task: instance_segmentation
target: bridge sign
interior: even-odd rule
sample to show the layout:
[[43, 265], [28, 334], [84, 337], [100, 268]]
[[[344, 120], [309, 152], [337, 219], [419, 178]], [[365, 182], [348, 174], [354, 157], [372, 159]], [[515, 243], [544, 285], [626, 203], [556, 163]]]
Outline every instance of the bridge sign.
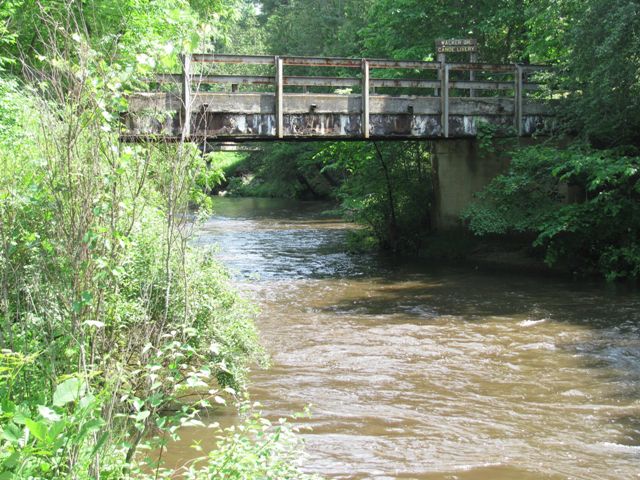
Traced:
[[455, 53], [477, 53], [477, 39], [449, 39], [447, 40], [436, 40], [436, 50], [438, 54]]

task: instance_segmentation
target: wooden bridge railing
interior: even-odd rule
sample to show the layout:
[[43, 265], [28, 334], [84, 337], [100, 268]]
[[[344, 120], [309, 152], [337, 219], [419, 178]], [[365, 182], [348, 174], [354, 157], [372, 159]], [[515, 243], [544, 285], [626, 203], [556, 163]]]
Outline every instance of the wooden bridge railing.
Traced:
[[[308, 87], [359, 88], [361, 92], [362, 137], [369, 138], [369, 98], [380, 88], [407, 89], [433, 89], [433, 97], [439, 97], [442, 131], [442, 137], [449, 137], [449, 103], [452, 90], [466, 91], [471, 98], [485, 92], [511, 92], [514, 103], [514, 126], [519, 136], [523, 130], [523, 102], [527, 91], [539, 90], [542, 84], [530, 81], [529, 75], [547, 67], [536, 65], [471, 63], [454, 63], [376, 59], [333, 58], [317, 57], [208, 54], [193, 54], [182, 57], [183, 72], [179, 74], [157, 74], [152, 81], [162, 84], [171, 83], [181, 85], [182, 104], [181, 123], [183, 135], [188, 136], [191, 128], [191, 104], [194, 93], [192, 85], [213, 84], [231, 84], [231, 92], [238, 92], [239, 85], [252, 85], [273, 86], [275, 91], [275, 129], [278, 139], [284, 136], [284, 87], [302, 87], [306, 93]], [[194, 70], [194, 64], [213, 64], [262, 65], [274, 67], [275, 75], [200, 74]], [[284, 66], [307, 67], [326, 67], [360, 69], [359, 77], [284, 75]], [[379, 78], [370, 76], [373, 69], [378, 70], [405, 70], [432, 71], [436, 73], [435, 79], [409, 78]], [[481, 81], [474, 78], [476, 73], [490, 74], [494, 76], [510, 76], [507, 80], [486, 79]], [[468, 74], [469, 79], [452, 78], [452, 72], [462, 72]]]

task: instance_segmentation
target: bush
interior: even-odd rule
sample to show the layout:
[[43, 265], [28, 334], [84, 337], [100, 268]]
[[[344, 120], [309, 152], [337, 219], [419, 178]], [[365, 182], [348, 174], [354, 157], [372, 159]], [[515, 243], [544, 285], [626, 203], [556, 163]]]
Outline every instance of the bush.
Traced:
[[208, 480], [214, 478], [222, 478], [230, 480], [261, 479], [296, 480], [319, 480], [318, 476], [306, 474], [300, 469], [304, 457], [301, 452], [301, 442], [297, 435], [297, 429], [289, 424], [285, 419], [280, 419], [275, 425], [245, 404], [242, 408], [243, 421], [240, 425], [231, 427], [223, 431], [218, 430], [216, 448], [185, 472], [185, 478], [192, 480]]
[[121, 478], [137, 468], [142, 443], [155, 443], [165, 435], [176, 437], [179, 427], [195, 420], [200, 410], [227, 397], [242, 398], [249, 363], [265, 361], [253, 322], [254, 310], [230, 288], [227, 274], [208, 252], [189, 244], [198, 221], [189, 208], [198, 194], [196, 179], [205, 166], [197, 150], [186, 145], [153, 145], [125, 146], [118, 142], [117, 121], [103, 108], [115, 96], [111, 90], [81, 79], [93, 74], [106, 79], [103, 63], [93, 51], [85, 63], [51, 69], [48, 88], [59, 87], [64, 99], [31, 91], [15, 81], [0, 80], [0, 200], [0, 478]]
[[[322, 161], [325, 165], [324, 169], [330, 171], [345, 172], [345, 177], [336, 194], [341, 201], [341, 211], [347, 218], [367, 226], [381, 248], [396, 252], [415, 253], [419, 250], [426, 235], [430, 233], [432, 227], [431, 210], [433, 195], [430, 158], [430, 152], [427, 144], [412, 142], [398, 142], [379, 144], [374, 142], [330, 143], [314, 157], [318, 161]], [[364, 241], [363, 248], [370, 244], [370, 237], [361, 234], [357, 237]]]
[[[515, 153], [509, 172], [494, 179], [463, 215], [475, 233], [481, 235], [494, 233], [527, 232], [536, 234], [535, 246], [545, 249], [547, 263], [551, 265], [561, 264], [581, 273], [597, 272], [610, 280], [621, 278], [636, 279], [640, 277], [640, 157], [613, 150], [599, 151], [580, 146], [563, 150], [546, 146], [524, 148]], [[571, 186], [584, 192], [584, 198], [576, 203], [568, 203], [561, 197], [562, 186]]]

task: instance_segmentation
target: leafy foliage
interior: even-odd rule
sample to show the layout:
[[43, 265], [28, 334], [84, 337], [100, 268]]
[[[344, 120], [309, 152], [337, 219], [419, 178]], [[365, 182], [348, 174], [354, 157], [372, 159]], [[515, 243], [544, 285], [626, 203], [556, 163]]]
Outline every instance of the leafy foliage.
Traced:
[[[480, 234], [519, 232], [530, 232], [536, 235], [535, 245], [544, 249], [548, 264], [563, 263], [578, 271], [597, 271], [611, 280], [619, 278], [638, 278], [640, 274], [640, 157], [626, 156], [614, 151], [597, 151], [586, 148], [558, 149], [550, 147], [532, 147], [516, 152], [509, 172], [494, 179], [464, 215], [473, 231]], [[576, 203], [567, 203], [561, 192], [569, 187], [583, 191], [585, 196]]]
[[418, 143], [397, 143], [380, 145], [375, 143], [357, 143], [332, 143], [318, 153], [315, 158], [324, 161], [326, 170], [344, 171], [347, 175], [338, 192], [342, 210], [347, 217], [370, 227], [380, 246], [386, 249], [398, 252], [416, 252], [420, 248], [423, 236], [431, 230], [431, 177], [430, 154], [426, 145]]
[[640, 60], [638, 53], [640, 46], [640, 5], [634, 0], [593, 0], [576, 17], [570, 32], [571, 52], [564, 60], [567, 64], [566, 73], [560, 80], [564, 87], [572, 93], [566, 106], [566, 115], [573, 129], [597, 147], [608, 147], [629, 144], [640, 145]]
[[303, 143], [297, 144], [275, 143], [260, 145], [259, 150], [251, 153], [244, 161], [236, 166], [234, 174], [226, 186], [226, 190], [230, 195], [269, 197], [312, 199], [322, 199], [330, 197], [332, 189], [338, 182], [334, 175], [324, 171], [320, 162], [313, 157], [323, 147], [324, 143]]
[[[188, 48], [196, 16], [181, 2], [48, 2], [27, 4], [24, 9], [4, 9], [8, 25], [18, 26], [14, 53], [25, 49], [24, 37], [33, 22], [41, 21], [22, 67], [28, 73], [23, 79], [0, 79], [0, 232], [0, 478], [125, 478], [134, 474], [141, 477], [142, 446], [164, 446], [164, 438], [176, 438], [181, 426], [196, 423], [199, 412], [228, 398], [242, 398], [249, 363], [266, 361], [253, 324], [254, 310], [229, 287], [227, 274], [208, 252], [192, 245], [191, 238], [200, 218], [191, 209], [204, 201], [201, 186], [220, 178], [207, 169], [198, 149], [187, 144], [126, 146], [119, 142], [118, 112], [126, 107], [126, 90], [155, 68], [171, 66], [177, 49]], [[155, 7], [172, 9], [169, 16], [152, 16]], [[163, 49], [157, 44], [171, 36], [175, 42]], [[119, 39], [111, 36], [120, 28]], [[160, 26], [169, 18], [169, 27]]]
[[232, 480], [242, 480], [252, 478], [304, 480], [320, 480], [317, 476], [304, 473], [301, 468], [300, 439], [296, 434], [298, 430], [283, 419], [274, 424], [245, 404], [242, 408], [244, 421], [241, 425], [231, 427], [220, 433], [216, 447], [202, 462], [202, 466], [197, 463], [184, 474], [186, 478], [196, 480], [207, 480], [213, 478], [222, 478]]

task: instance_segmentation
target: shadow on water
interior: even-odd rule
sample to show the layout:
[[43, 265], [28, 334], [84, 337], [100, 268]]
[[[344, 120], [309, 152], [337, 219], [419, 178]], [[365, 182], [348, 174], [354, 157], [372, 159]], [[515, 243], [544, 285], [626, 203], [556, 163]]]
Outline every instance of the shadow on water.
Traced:
[[[428, 274], [403, 271], [401, 266], [389, 270], [387, 277], [372, 276], [363, 280], [361, 275], [349, 280], [354, 283], [363, 282], [362, 296], [336, 299], [334, 304], [326, 307], [336, 312], [347, 312], [356, 310], [360, 313], [374, 315], [391, 310], [418, 317], [430, 316], [419, 306], [433, 305], [432, 316], [453, 315], [472, 321], [491, 316], [528, 315], [538, 318], [542, 316], [549, 320], [575, 323], [595, 328], [614, 327], [636, 334], [640, 325], [640, 295], [623, 288], [621, 292], [602, 285], [580, 286], [575, 282], [564, 282], [539, 276], [531, 278], [506, 274], [489, 274], [465, 271], [459, 267], [453, 268], [438, 266], [422, 265]], [[363, 287], [375, 284], [372, 290]]]

